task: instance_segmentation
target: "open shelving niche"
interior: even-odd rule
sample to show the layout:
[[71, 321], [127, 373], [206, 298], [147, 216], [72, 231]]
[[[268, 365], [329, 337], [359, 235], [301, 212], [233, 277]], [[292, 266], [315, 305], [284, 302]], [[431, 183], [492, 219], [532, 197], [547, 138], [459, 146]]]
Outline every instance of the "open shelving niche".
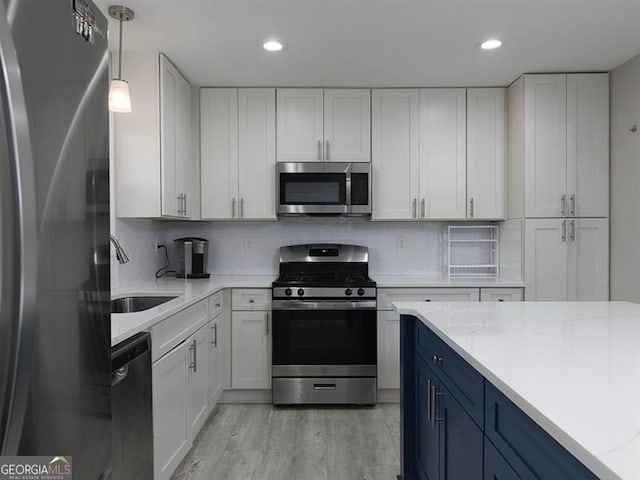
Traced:
[[499, 225], [448, 225], [448, 275], [450, 279], [455, 278], [479, 277], [484, 278], [499, 278]]

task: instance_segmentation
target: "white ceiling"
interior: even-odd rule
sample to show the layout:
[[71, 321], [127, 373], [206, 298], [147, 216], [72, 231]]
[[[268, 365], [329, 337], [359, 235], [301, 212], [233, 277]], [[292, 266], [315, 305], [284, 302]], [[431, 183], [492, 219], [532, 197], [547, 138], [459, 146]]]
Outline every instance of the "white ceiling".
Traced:
[[[135, 20], [124, 25], [124, 51], [162, 52], [168, 55], [193, 85], [201, 86], [365, 86], [378, 87], [421, 86], [506, 86], [523, 72], [607, 71], [640, 53], [640, 0], [129, 0], [126, 5], [135, 11]], [[486, 53], [475, 46], [476, 42], [494, 35], [504, 41], [503, 48]], [[260, 45], [272, 36], [288, 43], [288, 48], [277, 54], [265, 52]], [[110, 22], [112, 50], [117, 48], [117, 21]], [[101, 10], [120, 0], [96, 0]]]

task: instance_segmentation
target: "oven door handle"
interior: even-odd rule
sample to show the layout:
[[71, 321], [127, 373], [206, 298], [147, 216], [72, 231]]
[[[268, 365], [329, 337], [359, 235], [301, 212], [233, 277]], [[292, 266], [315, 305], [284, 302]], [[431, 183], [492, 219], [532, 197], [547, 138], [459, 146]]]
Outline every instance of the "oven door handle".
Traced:
[[272, 310], [374, 310], [377, 308], [377, 304], [376, 300], [352, 301], [322, 301], [300, 300], [272, 300]]

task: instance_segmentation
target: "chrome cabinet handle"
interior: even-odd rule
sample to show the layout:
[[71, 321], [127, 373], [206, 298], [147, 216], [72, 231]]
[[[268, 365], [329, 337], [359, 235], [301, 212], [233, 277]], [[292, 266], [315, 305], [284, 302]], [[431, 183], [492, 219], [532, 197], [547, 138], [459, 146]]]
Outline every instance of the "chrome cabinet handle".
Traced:
[[562, 225], [562, 232], [561, 236], [562, 242], [566, 242], [567, 237], [566, 235], [567, 233], [566, 220], [563, 220]]
[[232, 211], [231, 214], [232, 218], [235, 218], [235, 214], [236, 198], [232, 198], [232, 203], [231, 207]]
[[195, 373], [197, 368], [196, 363], [196, 340], [194, 339], [191, 343], [190, 348], [189, 346], [190, 361], [189, 368]]
[[322, 142], [319, 140], [318, 139], [317, 146], [317, 159], [318, 161], [322, 161]]
[[216, 309], [217, 308], [220, 308], [221, 306], [221, 302], [220, 304], [219, 302], [215, 304]]
[[412, 208], [412, 214], [413, 218], [417, 218], [417, 199], [415, 198], [413, 199]]
[[431, 391], [432, 389], [431, 380], [427, 380], [427, 420], [431, 422]]
[[244, 216], [243, 197], [240, 197], [239, 210], [239, 218], [243, 218]]
[[421, 218], [425, 218], [425, 211], [426, 201], [424, 197], [421, 201]]
[[474, 216], [474, 199], [475, 198], [471, 197], [470, 202], [470, 218], [473, 218]]
[[435, 354], [433, 356], [433, 364], [437, 366], [438, 365], [442, 365], [443, 359], [442, 357]]
[[217, 322], [214, 322], [211, 328], [213, 334], [212, 345], [217, 348]]
[[184, 216], [188, 216], [188, 202], [187, 204], [188, 197], [186, 193], [184, 195]]
[[269, 334], [269, 313], [266, 313], [265, 316], [265, 336], [268, 336]]
[[326, 140], [325, 158], [328, 162], [330, 159], [329, 140]]
[[570, 241], [574, 241], [575, 243], [575, 220], [571, 220], [570, 222], [569, 237]]
[[566, 196], [564, 193], [561, 197], [561, 216], [565, 216], [566, 214]]
[[128, 365], [124, 365], [124, 366], [118, 369], [114, 372], [112, 373], [111, 378], [111, 387], [115, 386], [121, 382], [127, 377], [128, 373], [129, 366]]
[[178, 216], [182, 216], [182, 194], [178, 194], [177, 198], [178, 202], [177, 209], [177, 214]]
[[436, 420], [435, 417], [436, 413], [435, 404], [435, 391], [436, 387], [433, 385], [430, 386], [429, 393], [430, 400], [429, 402], [430, 412], [428, 416], [429, 416], [431, 423], [431, 427], [435, 427]]
[[574, 194], [572, 194], [570, 198], [571, 206], [570, 211], [570, 215], [575, 217], [576, 215], [576, 195]]

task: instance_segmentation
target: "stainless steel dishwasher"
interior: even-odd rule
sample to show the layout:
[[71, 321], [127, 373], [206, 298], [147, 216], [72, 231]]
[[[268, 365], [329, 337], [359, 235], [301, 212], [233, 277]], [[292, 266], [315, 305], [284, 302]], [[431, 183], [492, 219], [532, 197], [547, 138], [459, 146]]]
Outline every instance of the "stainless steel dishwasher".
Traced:
[[151, 340], [149, 333], [139, 333], [112, 348], [112, 367], [111, 386], [113, 427], [112, 440], [112, 478], [119, 480], [153, 480], [153, 427], [152, 404]]

